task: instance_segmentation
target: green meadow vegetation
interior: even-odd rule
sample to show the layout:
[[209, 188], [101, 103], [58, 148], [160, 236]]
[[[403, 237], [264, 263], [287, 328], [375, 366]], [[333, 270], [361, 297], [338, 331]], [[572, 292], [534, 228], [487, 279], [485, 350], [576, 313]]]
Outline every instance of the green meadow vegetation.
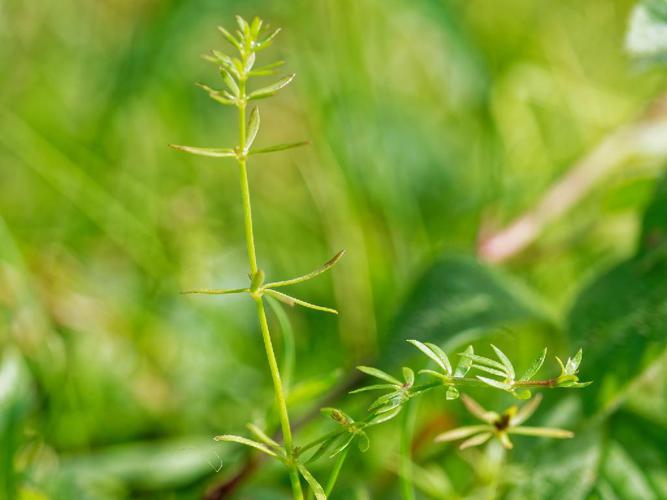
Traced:
[[0, 4], [0, 366], [0, 499], [429, 499], [658, 499], [667, 497], [667, 77], [667, 4], [666, 0], [562, 2], [425, 0], [251, 1], [178, 0], [26, 2], [7, 0]]

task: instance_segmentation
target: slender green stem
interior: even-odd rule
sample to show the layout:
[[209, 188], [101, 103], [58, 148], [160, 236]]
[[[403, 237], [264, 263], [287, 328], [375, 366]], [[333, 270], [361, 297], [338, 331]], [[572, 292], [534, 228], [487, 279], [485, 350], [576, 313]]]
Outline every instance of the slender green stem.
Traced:
[[326, 485], [325, 492], [328, 497], [331, 493], [336, 483], [340, 472], [345, 461], [350, 448], [348, 446], [344, 451], [340, 453], [336, 462], [331, 472]]
[[415, 415], [415, 406], [414, 402], [409, 401], [405, 406], [402, 418], [401, 426], [400, 449], [400, 472], [401, 496], [403, 500], [415, 500], [415, 494], [413, 485], [412, 460], [411, 451], [412, 437], [412, 433], [414, 425]]
[[[254, 296], [263, 341], [274, 389], [275, 398], [282, 431], [285, 448], [290, 458], [293, 452], [293, 440], [284, 391], [268, 325], [265, 308], [261, 296]], [[244, 220], [247, 251], [251, 275], [254, 276], [258, 270], [253, 227], [249, 185], [247, 171], [247, 164], [245, 156], [241, 156], [238, 161], [241, 191], [242, 195]], [[239, 112], [239, 150], [243, 150], [246, 140], [246, 81], [242, 79], [239, 83], [240, 96], [238, 108]], [[289, 465], [289, 472], [294, 500], [303, 500], [303, 492], [296, 465]]]

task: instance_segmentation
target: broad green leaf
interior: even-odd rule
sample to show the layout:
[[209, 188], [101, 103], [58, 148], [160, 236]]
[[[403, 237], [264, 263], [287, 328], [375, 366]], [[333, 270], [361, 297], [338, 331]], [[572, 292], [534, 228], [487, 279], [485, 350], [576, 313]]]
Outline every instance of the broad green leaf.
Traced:
[[272, 96], [278, 91], [286, 86], [294, 79], [295, 75], [293, 74], [281, 79], [277, 82], [268, 86], [259, 89], [254, 91], [249, 94], [248, 99], [251, 100], [260, 99]]
[[244, 148], [244, 153], [247, 154], [253, 144], [259, 130], [260, 124], [260, 116], [258, 108], [254, 107], [250, 114], [246, 139], [246, 142]]
[[373, 367], [365, 366], [357, 366], [357, 369], [362, 372], [390, 383], [397, 386], [401, 386], [402, 384], [399, 380], [390, 375], [383, 371]]
[[169, 146], [177, 150], [201, 156], [224, 158], [227, 157], [236, 157], [236, 154], [234, 150], [227, 148], [211, 148], [195, 147], [179, 145], [170, 144]]

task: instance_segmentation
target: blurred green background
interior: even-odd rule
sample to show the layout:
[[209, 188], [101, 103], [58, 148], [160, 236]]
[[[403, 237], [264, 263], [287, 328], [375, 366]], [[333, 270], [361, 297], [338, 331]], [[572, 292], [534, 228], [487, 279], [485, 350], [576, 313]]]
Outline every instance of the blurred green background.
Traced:
[[[222, 432], [242, 433], [247, 420], [275, 426], [270, 385], [252, 302], [245, 298], [179, 296], [179, 290], [195, 287], [232, 287], [246, 283], [247, 272], [237, 174], [230, 161], [189, 157], [166, 147], [170, 143], [223, 147], [236, 144], [235, 116], [192, 85], [197, 81], [218, 86], [215, 70], [199, 56], [225, 44], [215, 26], [232, 26], [234, 14], [262, 17], [283, 30], [269, 55], [281, 57], [298, 76], [292, 87], [262, 105], [263, 126], [257, 145], [310, 139], [311, 147], [253, 159], [250, 176], [260, 266], [278, 280], [310, 271], [344, 247], [348, 254], [328, 277], [299, 286], [299, 296], [340, 309], [338, 319], [304, 310], [287, 311], [295, 336], [296, 362], [290, 378], [290, 404], [296, 420], [306, 416], [364, 360], [396, 373], [402, 363], [424, 364], [404, 338], [430, 339], [454, 353], [470, 340], [483, 352], [491, 339], [523, 367], [545, 346], [562, 358], [584, 346], [582, 377], [596, 383], [580, 393], [549, 392], [536, 420], [577, 429], [577, 437], [564, 445], [524, 440], [501, 462], [493, 450], [464, 453], [431, 442], [433, 434], [468, 420], [459, 403], [426, 397], [415, 413], [414, 465], [417, 493], [424, 498], [667, 498], [667, 392], [664, 354], [667, 325], [667, 183], [659, 181], [665, 160], [667, 136], [640, 128], [665, 119], [665, 69], [629, 55], [625, 46], [634, 1], [432, 0], [167, 0], [43, 1], [0, 0], [0, 499], [199, 498], [235, 476], [249, 458], [246, 451], [210, 440]], [[606, 169], [567, 214], [546, 225], [533, 243], [500, 264], [479, 251], [479, 242], [537, 205], [550, 187], [584, 157], [598, 151], [587, 174], [604, 164]], [[398, 498], [396, 421], [372, 433], [369, 453], [351, 453], [336, 498]], [[281, 467], [268, 463], [247, 476], [234, 491], [236, 498], [286, 498], [290, 488]], [[333, 404], [360, 415], [369, 401], [362, 396], [333, 397]], [[297, 442], [329, 427], [319, 416], [302, 426]], [[479, 399], [500, 410], [513, 402], [503, 395], [480, 392]], [[279, 324], [271, 316], [280, 358], [287, 352]], [[660, 21], [665, 2], [646, 2]], [[324, 462], [313, 471], [323, 475], [331, 465]], [[544, 371], [557, 373], [552, 359]]]

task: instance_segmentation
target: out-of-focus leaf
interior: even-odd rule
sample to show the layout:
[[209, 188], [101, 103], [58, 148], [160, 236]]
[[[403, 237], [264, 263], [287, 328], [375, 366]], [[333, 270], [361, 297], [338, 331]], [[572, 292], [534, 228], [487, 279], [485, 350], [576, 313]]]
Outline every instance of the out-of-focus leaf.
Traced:
[[658, 498], [652, 488], [649, 481], [644, 472], [638, 464], [634, 462], [622, 446], [612, 440], [607, 445], [601, 472], [619, 498], [640, 498], [643, 500], [657, 500]]
[[23, 420], [31, 402], [29, 375], [20, 354], [15, 349], [5, 349], [0, 359], [0, 498], [17, 498], [20, 484], [20, 475], [16, 468], [16, 455], [20, 448], [24, 438]]
[[586, 351], [586, 358], [580, 369], [583, 380], [595, 380], [594, 384], [587, 388], [584, 400], [591, 411], [613, 401], [616, 406], [622, 401], [622, 390], [667, 346], [667, 251], [667, 210], [663, 210], [667, 201], [667, 176], [658, 185], [655, 197], [645, 214], [641, 239], [637, 253], [632, 257], [599, 276], [581, 291], [576, 300], [568, 318], [571, 343]]
[[548, 326], [552, 324], [551, 315], [537, 296], [515, 279], [468, 256], [446, 256], [434, 263], [417, 282], [398, 315], [390, 339], [384, 343], [388, 346], [382, 353], [380, 366], [391, 366], [392, 362], [396, 363], [406, 355], [402, 342], [408, 339], [434, 342], [447, 350], [447, 345], [460, 345], [459, 337], [480, 337], [495, 328], [506, 327], [516, 327], [527, 324]]
[[634, 56], [664, 63], [667, 59], [667, 3], [663, 0], [642, 0], [632, 11], [629, 28], [626, 39], [627, 50]]

